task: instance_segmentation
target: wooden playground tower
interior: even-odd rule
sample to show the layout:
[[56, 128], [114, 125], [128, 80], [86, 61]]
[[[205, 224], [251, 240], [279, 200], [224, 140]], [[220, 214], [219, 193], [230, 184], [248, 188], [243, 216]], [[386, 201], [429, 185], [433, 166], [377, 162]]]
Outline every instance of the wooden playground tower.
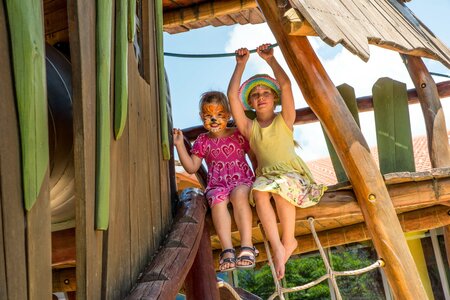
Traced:
[[[296, 124], [302, 124], [318, 117], [330, 140], [349, 182], [346, 189], [330, 189], [318, 206], [297, 211], [297, 224], [300, 246], [295, 252], [315, 250], [314, 246], [302, 248], [311, 238], [310, 233], [302, 229], [310, 215], [324, 224], [318, 233], [337, 236], [344, 230], [351, 238], [329, 242], [326, 247], [371, 238], [380, 258], [395, 299], [428, 299], [427, 295], [404, 237], [404, 229], [414, 222], [415, 231], [443, 227], [449, 253], [450, 152], [444, 114], [438, 98], [450, 96], [450, 83], [436, 85], [421, 59], [425, 57], [435, 59], [450, 67], [450, 51], [398, 0], [351, 1], [243, 0], [116, 1], [46, 0], [27, 3], [5, 0], [0, 3], [0, 87], [3, 99], [0, 103], [0, 125], [5, 134], [0, 147], [0, 246], [0, 299], [47, 299], [53, 290], [67, 292], [67, 298], [88, 299], [173, 299], [184, 283], [186, 295], [193, 299], [219, 299], [215, 273], [218, 247], [202, 194], [185, 192], [177, 204], [173, 166], [170, 156], [170, 97], [165, 86], [163, 62], [162, 31], [176, 33], [212, 24], [216, 26], [267, 22], [311, 110], [298, 110]], [[401, 53], [417, 92], [408, 100], [420, 102], [426, 123], [429, 153], [433, 169], [426, 176], [412, 173], [383, 178], [352, 115], [341, 90], [334, 86], [306, 38], [316, 34], [333, 47], [337, 42], [366, 61], [369, 57], [368, 44], [375, 44]], [[254, 238], [261, 253], [259, 261], [267, 260], [255, 214], [254, 219]], [[69, 109], [59, 105], [51, 106], [50, 96], [67, 100]], [[200, 131], [195, 128], [185, 133], [191, 141]], [[358, 238], [361, 223], [367, 235]], [[412, 221], [417, 215], [425, 216], [423, 222]], [[45, 52], [44, 41], [53, 46]], [[47, 122], [47, 104], [49, 108], [51, 122]], [[55, 77], [49, 77], [50, 69], [55, 71]], [[44, 67], [47, 59], [47, 75]]]

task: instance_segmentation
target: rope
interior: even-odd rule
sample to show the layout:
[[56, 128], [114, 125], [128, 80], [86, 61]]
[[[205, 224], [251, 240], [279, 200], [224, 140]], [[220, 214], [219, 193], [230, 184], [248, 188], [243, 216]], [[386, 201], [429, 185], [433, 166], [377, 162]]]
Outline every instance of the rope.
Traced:
[[428, 72], [432, 75], [443, 77], [450, 78], [450, 75], [440, 74], [442, 73]]
[[[164, 52], [165, 57], [166, 56], [184, 58], [210, 58], [227, 57], [236, 56], [235, 52], [231, 53], [225, 53], [205, 54], [188, 54], [178, 53]], [[279, 45], [276, 43], [269, 46], [269, 50], [271, 48], [277, 47]], [[250, 53], [254, 53], [258, 50], [254, 49], [249, 51]]]
[[336, 281], [336, 276], [347, 276], [358, 275], [372, 270], [379, 267], [383, 267], [385, 265], [384, 261], [380, 259], [371, 265], [356, 270], [342, 271], [334, 271], [331, 267], [314, 227], [314, 218], [309, 217], [308, 220], [311, 230], [311, 232], [318, 248], [323, 261], [327, 270], [327, 274], [325, 274], [319, 278], [313, 281], [303, 285], [289, 288], [282, 287], [280, 282], [277, 279], [268, 242], [263, 229], [262, 224], [258, 222], [258, 225], [261, 231], [263, 238], [267, 256], [272, 274], [275, 283], [276, 291], [267, 299], [271, 300], [278, 296], [280, 300], [284, 300], [284, 293], [289, 293], [304, 290], [316, 285], [327, 279], [331, 281], [337, 300], [343, 300]]

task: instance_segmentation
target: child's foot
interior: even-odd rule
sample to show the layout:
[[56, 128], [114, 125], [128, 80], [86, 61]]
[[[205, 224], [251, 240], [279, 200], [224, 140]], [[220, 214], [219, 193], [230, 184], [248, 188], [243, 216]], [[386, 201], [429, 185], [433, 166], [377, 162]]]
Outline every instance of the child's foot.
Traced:
[[251, 246], [252, 247], [245, 246], [241, 246], [241, 249], [239, 254], [236, 259], [236, 267], [240, 269], [250, 269], [255, 267], [255, 259], [256, 257], [259, 253], [257, 249], [255, 247]]
[[232, 271], [235, 270], [236, 266], [235, 250], [232, 248], [231, 248], [223, 250], [220, 254], [219, 259], [219, 270], [222, 272]]
[[294, 238], [289, 241], [290, 242], [283, 243], [283, 245], [285, 249], [285, 263], [286, 263], [296, 248], [297, 248], [298, 244], [297, 240]]
[[283, 246], [281, 245], [280, 247], [276, 249], [272, 249], [273, 251], [273, 259], [275, 271], [278, 280], [280, 280], [284, 277], [285, 269], [285, 250]]

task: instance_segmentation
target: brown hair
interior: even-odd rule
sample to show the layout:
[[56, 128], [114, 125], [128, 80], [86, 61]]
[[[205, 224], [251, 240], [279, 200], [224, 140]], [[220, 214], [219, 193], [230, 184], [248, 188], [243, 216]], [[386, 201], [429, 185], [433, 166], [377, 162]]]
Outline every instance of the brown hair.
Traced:
[[199, 103], [199, 109], [201, 113], [202, 109], [202, 108], [204, 104], [212, 103], [216, 103], [222, 105], [228, 114], [229, 112], [230, 114], [230, 109], [228, 101], [226, 96], [224, 93], [217, 91], [210, 91], [202, 94]]

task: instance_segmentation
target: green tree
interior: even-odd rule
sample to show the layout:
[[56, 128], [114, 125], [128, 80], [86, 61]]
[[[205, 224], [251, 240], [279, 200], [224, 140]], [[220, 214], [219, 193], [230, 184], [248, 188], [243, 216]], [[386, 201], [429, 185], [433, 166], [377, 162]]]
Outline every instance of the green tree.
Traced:
[[[364, 274], [353, 276], [343, 276], [337, 277], [337, 281], [341, 294], [344, 299], [360, 300], [385, 299], [380, 273], [376, 269]], [[318, 252], [301, 258], [291, 258], [286, 265], [286, 277], [287, 287], [291, 287], [303, 285], [315, 280], [326, 274], [325, 266]], [[359, 244], [355, 244], [348, 246], [342, 246], [338, 248], [333, 248], [330, 261], [333, 269], [337, 271], [353, 270], [365, 267], [373, 263], [376, 259], [376, 254], [373, 248], [367, 246], [363, 247]], [[275, 287], [269, 266], [266, 265], [258, 270], [251, 270], [239, 271], [238, 275], [239, 279], [239, 286], [266, 300], [275, 291]], [[327, 280], [319, 284], [306, 290], [288, 294], [289, 300], [294, 300], [298, 299], [307, 300], [313, 300], [330, 299], [330, 293]]]

